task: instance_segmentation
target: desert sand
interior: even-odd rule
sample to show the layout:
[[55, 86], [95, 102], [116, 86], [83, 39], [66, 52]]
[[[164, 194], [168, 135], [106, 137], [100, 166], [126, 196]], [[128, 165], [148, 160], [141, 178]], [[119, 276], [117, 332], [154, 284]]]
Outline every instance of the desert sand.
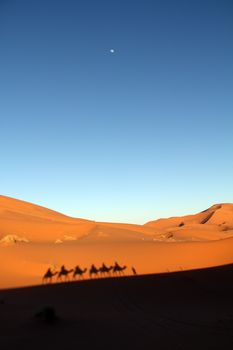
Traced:
[[[156, 220], [140, 225], [121, 223], [108, 223], [69, 217], [49, 209], [8, 197], [0, 196], [0, 349], [52, 349], [96, 348], [101, 349], [197, 349], [233, 349], [233, 204], [217, 204], [197, 214]], [[52, 283], [42, 284], [42, 277], [49, 267], [56, 272], [64, 264], [70, 271], [78, 264], [82, 269], [88, 268], [83, 280], [73, 281], [71, 272], [69, 281], [58, 281], [54, 275]], [[90, 279], [87, 272], [93, 262], [98, 268], [103, 262], [109, 266], [116, 262], [127, 267], [124, 271], [124, 276], [112, 275]], [[132, 266], [138, 274], [133, 276]]]
[[[57, 271], [63, 263], [70, 270], [78, 264], [83, 268], [89, 268], [93, 262], [98, 268], [104, 261], [108, 266], [113, 265], [115, 261], [127, 266], [125, 275], [132, 275], [132, 265], [136, 268], [138, 274], [159, 273], [195, 269], [229, 264], [233, 263], [233, 204], [217, 204], [198, 214], [157, 220], [141, 225], [122, 223], [106, 223], [69, 217], [55, 211], [29, 203], [0, 195], [0, 255], [1, 259], [0, 272], [0, 288], [35, 285], [40, 284], [44, 273], [50, 267]], [[88, 278], [87, 272], [83, 277]]]

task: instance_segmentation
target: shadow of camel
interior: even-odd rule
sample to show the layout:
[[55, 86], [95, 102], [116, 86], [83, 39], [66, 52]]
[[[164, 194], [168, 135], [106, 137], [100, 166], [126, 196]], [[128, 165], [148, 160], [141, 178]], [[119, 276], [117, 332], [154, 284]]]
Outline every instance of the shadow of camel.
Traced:
[[83, 277], [84, 274], [87, 270], [87, 268], [84, 268], [83, 270], [78, 266], [80, 265], [77, 265], [74, 270], [73, 273], [73, 279], [76, 279], [76, 275], [77, 277], [78, 275], [79, 279], [84, 279], [84, 275]]
[[58, 274], [58, 272], [52, 272], [51, 268], [50, 267], [44, 275], [42, 279], [42, 283], [52, 283], [52, 277]]
[[90, 269], [89, 270], [89, 277], [92, 278], [92, 276], [97, 277], [98, 277], [98, 275], [99, 269], [96, 268], [94, 264], [92, 264]]
[[111, 276], [111, 271], [113, 268], [113, 266], [108, 267], [103, 263], [101, 267], [99, 268], [100, 276], [102, 277]]
[[62, 281], [62, 277], [64, 276], [64, 281], [68, 281], [69, 279], [69, 275], [72, 271], [73, 272], [74, 269], [67, 270], [63, 264], [62, 266], [59, 272], [58, 271], [57, 282], [58, 280]]
[[119, 275], [124, 275], [124, 270], [128, 267], [124, 265], [125, 266], [120, 266], [116, 261], [114, 267], [113, 265], [113, 270], [112, 270], [113, 272], [113, 276], [114, 274], [117, 275], [121, 276]]

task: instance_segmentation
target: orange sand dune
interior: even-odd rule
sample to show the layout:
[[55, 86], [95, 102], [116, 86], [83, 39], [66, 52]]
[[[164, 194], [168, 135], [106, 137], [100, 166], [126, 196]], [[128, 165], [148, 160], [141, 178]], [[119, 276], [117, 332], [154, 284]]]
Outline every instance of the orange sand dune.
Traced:
[[51, 210], [29, 203], [0, 195], [0, 238], [7, 235], [16, 235], [25, 237], [30, 241], [49, 241], [53, 242], [57, 239], [64, 239], [64, 236], [71, 237], [78, 237], [83, 235], [95, 226], [95, 222], [81, 219], [72, 218]]
[[[101, 223], [97, 223], [93, 221], [76, 218], [72, 218], [51, 210], [29, 203], [0, 195], [0, 239], [10, 235], [17, 236], [31, 242], [45, 242], [66, 241], [79, 239], [79, 238], [91, 240], [96, 239], [102, 240], [107, 238], [113, 240], [141, 239], [147, 235], [153, 233], [154, 230], [140, 225]], [[7, 237], [6, 243], [11, 238]]]
[[221, 230], [228, 228], [233, 229], [233, 204], [216, 204], [198, 214], [184, 216], [182, 217], [173, 217], [166, 219], [160, 219], [155, 221], [151, 221], [145, 224], [151, 227], [155, 227], [158, 229], [163, 229], [171, 227], [181, 227], [188, 224], [201, 224], [206, 225], [213, 224], [221, 226]]
[[[18, 236], [18, 239], [22, 238], [31, 242], [57, 242], [80, 239], [105, 241], [106, 240], [116, 241], [123, 240], [142, 240], [146, 239], [167, 241], [182, 240], [208, 240], [226, 238], [233, 236], [233, 204], [227, 204], [215, 205], [205, 211], [195, 215], [156, 220], [143, 225], [112, 223], [99, 223], [89, 220], [69, 217], [49, 209], [29, 203], [0, 195], [0, 239], [6, 238], [6, 244], [10, 238], [8, 236]], [[11, 237], [13, 241], [15, 237]]]
[[127, 266], [126, 274], [132, 274], [131, 266], [134, 266], [140, 274], [183, 270], [222, 265], [233, 263], [233, 237], [232, 222], [233, 204], [216, 205], [199, 214], [176, 218], [162, 219], [142, 225], [114, 223], [102, 223], [69, 217], [45, 208], [11, 198], [0, 196], [0, 288], [20, 286], [41, 283], [41, 277], [49, 266], [57, 269], [63, 264], [72, 269], [77, 263], [84, 267], [88, 267], [93, 263], [99, 265], [104, 263], [111, 265], [116, 261]]
[[173, 217], [164, 219], [160, 219], [155, 221], [151, 221], [145, 224], [146, 227], [152, 228], [165, 237], [167, 236], [171, 236], [175, 239], [196, 240], [202, 240], [221, 239], [233, 236], [233, 204], [217, 204], [202, 212], [197, 214], [180, 217]]

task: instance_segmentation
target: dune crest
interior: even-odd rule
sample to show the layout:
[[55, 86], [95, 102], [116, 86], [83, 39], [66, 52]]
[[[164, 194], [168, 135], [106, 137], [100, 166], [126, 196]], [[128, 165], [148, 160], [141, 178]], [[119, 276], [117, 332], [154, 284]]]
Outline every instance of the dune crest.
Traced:
[[189, 240], [212, 240], [228, 238], [233, 236], [233, 204], [228, 203], [224, 204], [216, 204], [205, 210], [199, 213], [193, 215], [189, 215], [178, 217], [163, 218], [153, 221], [147, 222], [144, 226], [152, 228], [163, 235], [165, 235], [169, 233], [172, 234], [174, 239]]

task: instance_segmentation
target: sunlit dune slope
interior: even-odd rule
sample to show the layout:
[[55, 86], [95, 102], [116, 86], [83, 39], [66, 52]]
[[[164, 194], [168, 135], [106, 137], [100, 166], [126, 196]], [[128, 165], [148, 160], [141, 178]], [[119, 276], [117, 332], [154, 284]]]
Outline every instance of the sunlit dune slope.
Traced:
[[0, 196], [0, 238], [11, 235], [16, 235], [20, 238], [23, 237], [30, 241], [54, 241], [57, 239], [67, 239], [81, 236], [90, 230], [96, 224], [92, 221], [73, 218], [64, 215], [55, 211], [23, 201], [3, 196]]
[[233, 204], [216, 204], [205, 210], [197, 214], [184, 216], [180, 217], [175, 217], [160, 219], [146, 223], [145, 226], [149, 227], [154, 229], [156, 233], [160, 233], [162, 236], [166, 237], [168, 236], [174, 239], [183, 240], [210, 240], [221, 239], [233, 236]]
[[175, 227], [190, 224], [214, 224], [222, 226], [222, 228], [226, 228], [228, 226], [233, 229], [233, 204], [215, 204], [209, 208], [197, 214], [178, 217], [174, 217], [162, 219], [154, 220], [156, 221], [151, 221], [145, 224], [146, 226], [155, 227], [158, 229], [163, 229], [171, 227]]
[[[106, 242], [86, 241], [64, 242], [64, 244], [57, 245], [49, 243], [40, 243], [18, 244], [7, 247], [0, 247], [0, 251], [1, 261], [5, 262], [0, 267], [0, 288], [36, 284], [41, 283], [41, 278], [49, 266], [58, 270], [63, 263], [68, 269], [72, 269], [78, 264], [83, 268], [89, 268], [93, 263], [98, 267], [104, 262], [109, 266], [114, 264], [115, 260], [126, 266], [125, 275], [132, 274], [131, 266], [134, 266], [139, 274], [169, 272], [206, 267], [217, 266], [233, 263], [233, 238], [227, 239], [202, 242], [178, 242], [170, 243], [164, 242], [142, 241], [114, 242], [110, 241]], [[87, 272], [84, 277], [89, 278]]]
[[67, 241], [73, 241], [79, 239], [90, 241], [104, 241], [108, 240], [112, 241], [119, 240], [138, 240], [145, 239], [152, 234], [155, 229], [141, 225], [120, 224], [112, 223], [98, 223], [94, 221], [70, 217], [49, 209], [23, 201], [3, 196], [0, 196], [0, 237], [1, 243], [6, 245], [16, 242], [42, 242], [61, 243]]
[[149, 227], [148, 228], [144, 226], [140, 225], [111, 223], [97, 223], [95, 227], [82, 237], [80, 239], [87, 241], [129, 241], [148, 240], [152, 240], [151, 236], [154, 236], [154, 229]]

